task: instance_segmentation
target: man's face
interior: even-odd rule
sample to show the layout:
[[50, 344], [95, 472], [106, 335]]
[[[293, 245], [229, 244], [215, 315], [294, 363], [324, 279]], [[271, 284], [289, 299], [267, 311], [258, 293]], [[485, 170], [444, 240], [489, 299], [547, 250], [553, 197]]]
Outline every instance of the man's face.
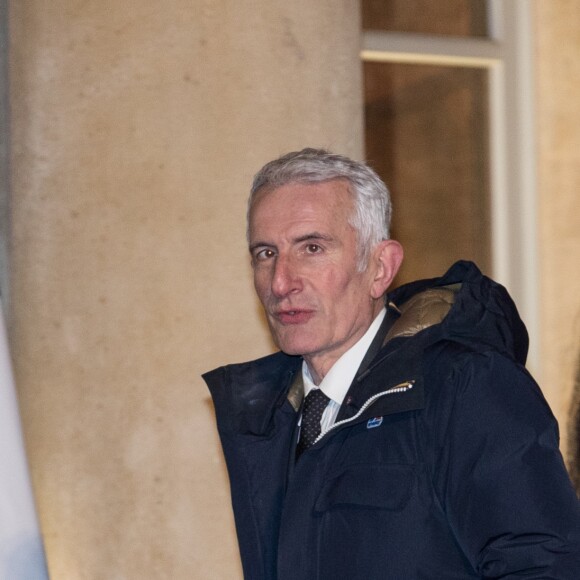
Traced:
[[252, 209], [250, 219], [250, 246], [256, 291], [264, 307], [272, 334], [279, 348], [286, 353], [303, 355], [320, 380], [336, 360], [361, 338], [384, 303], [379, 297], [372, 297], [374, 271], [369, 265], [362, 273], [357, 270], [357, 234], [349, 223], [354, 207], [347, 183], [342, 179], [313, 184], [292, 183], [258, 195]]

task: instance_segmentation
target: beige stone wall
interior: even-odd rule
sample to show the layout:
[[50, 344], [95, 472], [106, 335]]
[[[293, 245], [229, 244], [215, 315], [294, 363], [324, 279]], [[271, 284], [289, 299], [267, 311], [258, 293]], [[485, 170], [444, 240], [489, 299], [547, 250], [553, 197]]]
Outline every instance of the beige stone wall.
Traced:
[[252, 173], [264, 162], [277, 154], [309, 144], [333, 148], [358, 157], [363, 152], [358, 3], [353, 0], [256, 0], [82, 1], [74, 0], [19, 0], [9, 2], [12, 118], [11, 281], [10, 332], [27, 443], [50, 571], [54, 580], [241, 578], [231, 515], [228, 486], [207, 392], [199, 375], [213, 366], [265, 354], [271, 347], [257, 316], [245, 247], [244, 204]]
[[[100, 1], [60, 0], [11, 0], [10, 7], [11, 146], [10, 332], [24, 425], [50, 570], [55, 580], [241, 578], [229, 502], [229, 492], [207, 392], [198, 374], [219, 364], [259, 356], [272, 348], [258, 320], [244, 244], [244, 203], [252, 173], [271, 156], [308, 144], [327, 146], [359, 157], [362, 149], [358, 3], [354, 0], [241, 0]], [[543, 388], [564, 428], [575, 369], [580, 357], [580, 111], [580, 0], [535, 0], [540, 261], [542, 306]]]
[[568, 413], [573, 385], [580, 359], [580, 83], [580, 0], [536, 0], [535, 5], [537, 128], [538, 146], [540, 272], [541, 278], [542, 386], [561, 424], [562, 444], [565, 451]]

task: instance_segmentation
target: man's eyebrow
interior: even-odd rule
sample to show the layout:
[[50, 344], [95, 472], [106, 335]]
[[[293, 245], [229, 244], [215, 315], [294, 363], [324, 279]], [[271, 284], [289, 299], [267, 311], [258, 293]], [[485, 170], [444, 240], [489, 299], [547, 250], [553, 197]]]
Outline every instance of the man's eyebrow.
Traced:
[[332, 236], [318, 232], [312, 232], [299, 236], [293, 240], [296, 243], [312, 240], [333, 241], [334, 238]]
[[[324, 234], [320, 232], [314, 231], [293, 238], [292, 243], [301, 243], [307, 241], [318, 241], [316, 240], [332, 242], [334, 238], [328, 234]], [[259, 248], [276, 248], [275, 244], [264, 241], [259, 240], [254, 242], [249, 245], [249, 250], [251, 254], [254, 251]]]

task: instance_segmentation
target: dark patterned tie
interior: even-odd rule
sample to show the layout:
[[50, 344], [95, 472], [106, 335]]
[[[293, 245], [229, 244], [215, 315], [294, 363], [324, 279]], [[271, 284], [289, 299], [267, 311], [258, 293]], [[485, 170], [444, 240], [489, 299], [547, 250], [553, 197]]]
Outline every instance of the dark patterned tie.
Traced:
[[324, 411], [330, 400], [320, 389], [314, 389], [309, 392], [304, 401], [302, 416], [300, 436], [296, 451], [296, 459], [300, 456], [302, 452], [311, 446], [319, 435], [321, 431], [320, 422]]

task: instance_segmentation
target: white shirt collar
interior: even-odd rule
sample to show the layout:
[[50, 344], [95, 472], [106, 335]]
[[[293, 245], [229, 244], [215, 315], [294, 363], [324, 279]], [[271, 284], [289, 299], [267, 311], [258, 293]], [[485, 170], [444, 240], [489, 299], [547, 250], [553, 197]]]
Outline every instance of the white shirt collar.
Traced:
[[[360, 365], [375, 336], [377, 333], [386, 313], [386, 309], [384, 307], [376, 317], [363, 336], [335, 362], [318, 387], [332, 400], [339, 405], [341, 405]], [[316, 388], [306, 361], [303, 361], [302, 370], [305, 397], [313, 388]]]

